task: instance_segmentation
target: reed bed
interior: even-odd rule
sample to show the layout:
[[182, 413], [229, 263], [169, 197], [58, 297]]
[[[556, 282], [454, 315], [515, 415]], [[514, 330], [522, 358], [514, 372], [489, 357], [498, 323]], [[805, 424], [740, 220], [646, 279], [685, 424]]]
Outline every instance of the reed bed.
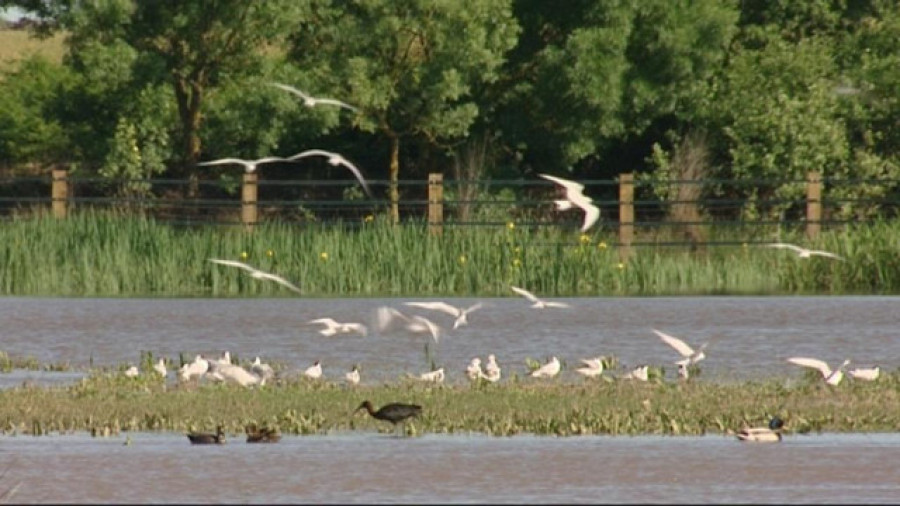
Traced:
[[470, 386], [429, 386], [404, 380], [379, 385], [350, 387], [340, 384], [296, 378], [249, 389], [231, 384], [165, 384], [161, 377], [143, 376], [131, 379], [117, 372], [96, 372], [75, 385], [60, 387], [18, 387], [0, 392], [0, 426], [5, 433], [37, 435], [86, 431], [101, 437], [129, 431], [164, 431], [213, 430], [219, 423], [232, 435], [242, 433], [248, 423], [275, 428], [286, 434], [325, 434], [356, 430], [391, 432], [391, 425], [352, 411], [364, 400], [371, 400], [376, 408], [388, 402], [416, 403], [423, 407], [422, 415], [407, 426], [407, 433], [480, 433], [496, 436], [523, 434], [567, 436], [584, 435], [675, 435], [730, 434], [746, 426], [764, 426], [774, 414], [786, 420], [785, 433], [832, 432], [880, 432], [900, 430], [900, 372], [885, 373], [873, 383], [846, 381], [837, 387], [826, 386], [819, 375], [808, 375], [798, 382], [776, 379], [759, 382], [724, 384], [691, 380], [675, 382], [655, 381], [645, 383], [608, 378], [572, 383], [513, 378], [499, 384], [476, 383]]
[[447, 227], [441, 236], [429, 235], [426, 224], [415, 222], [394, 226], [379, 216], [359, 224], [334, 225], [265, 223], [249, 234], [239, 227], [176, 227], [140, 217], [85, 210], [60, 221], [47, 216], [16, 218], [0, 227], [0, 261], [5, 275], [0, 279], [0, 294], [26, 296], [75, 296], [270, 297], [295, 295], [277, 284], [252, 279], [242, 271], [212, 264], [210, 258], [239, 260], [297, 283], [308, 297], [363, 296], [510, 296], [509, 285], [522, 286], [545, 296], [617, 296], [732, 294], [836, 294], [897, 293], [900, 289], [900, 260], [895, 249], [900, 240], [900, 221], [880, 222], [823, 233], [814, 241], [785, 236], [784, 241], [832, 251], [848, 259], [844, 262], [823, 258], [799, 259], [792, 252], [739, 243], [690, 251], [683, 247], [635, 247], [629, 259], [620, 260], [613, 231], [600, 229], [590, 234], [550, 227], [530, 228], [510, 223], [501, 229]]

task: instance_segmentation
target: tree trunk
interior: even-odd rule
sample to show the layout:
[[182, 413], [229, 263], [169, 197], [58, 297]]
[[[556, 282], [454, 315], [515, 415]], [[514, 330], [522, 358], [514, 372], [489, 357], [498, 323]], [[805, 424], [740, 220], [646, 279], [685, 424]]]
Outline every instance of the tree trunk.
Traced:
[[201, 148], [201, 141], [198, 133], [201, 121], [202, 87], [195, 83], [188, 84], [186, 79], [176, 76], [174, 80], [174, 88], [182, 126], [183, 158], [182, 175], [186, 175], [189, 180], [187, 198], [197, 198], [199, 194], [199, 178], [197, 173], [196, 164], [199, 159]]
[[389, 198], [391, 206], [391, 220], [393, 224], [399, 224], [399, 193], [398, 189], [399, 173], [399, 136], [393, 133], [389, 135], [391, 144], [390, 157], [389, 180]]

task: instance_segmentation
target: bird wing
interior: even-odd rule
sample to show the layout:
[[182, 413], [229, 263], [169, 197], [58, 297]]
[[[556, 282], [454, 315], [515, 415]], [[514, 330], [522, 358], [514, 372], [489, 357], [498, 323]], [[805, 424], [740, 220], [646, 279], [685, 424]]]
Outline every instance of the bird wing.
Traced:
[[252, 166], [253, 162], [246, 160], [235, 158], [224, 158], [215, 160], [203, 162], [198, 162], [197, 165], [200, 166], [218, 165], [225, 164], [239, 164], [248, 167]]
[[798, 253], [804, 252], [804, 249], [798, 246], [792, 244], [784, 243], [771, 243], [769, 244], [764, 244], [764, 246], [769, 247], [781, 249], [790, 249]]
[[209, 261], [219, 264], [229, 266], [240, 268], [248, 271], [249, 272], [256, 272], [257, 270], [249, 265], [238, 261], [227, 260], [217, 259], [209, 259]]
[[483, 307], [483, 303], [479, 302], [478, 302], [469, 307], [464, 310], [463, 309], [463, 313], [469, 313], [477, 310]]
[[594, 225], [600, 216], [600, 212], [599, 208], [591, 203], [580, 204], [577, 202], [575, 203], [585, 211], [584, 221], [580, 231], [585, 232]]
[[355, 112], [359, 110], [358, 109], [346, 103], [336, 99], [326, 98], [315, 98], [316, 102], [326, 104], [335, 105], [346, 108]]
[[573, 200], [571, 197], [572, 194], [580, 194], [585, 186], [577, 182], [561, 178], [547, 174], [539, 174], [539, 176], [543, 178], [554, 182], [560, 185], [566, 189], [568, 199]]
[[545, 301], [544, 303], [545, 307], [567, 308], [571, 306], [568, 303], [552, 301]]
[[309, 324], [323, 324], [329, 327], [336, 327], [340, 325], [338, 322], [331, 318], [326, 317], [320, 318], [308, 321]]
[[277, 275], [257, 270], [254, 276], [260, 279], [266, 279], [274, 281], [298, 293], [302, 294], [301, 289], [287, 280]]
[[516, 293], [520, 295], [533, 302], [541, 302], [535, 295], [528, 291], [524, 289], [514, 286], [509, 287]]
[[817, 369], [826, 377], [830, 376], [832, 372], [828, 364], [821, 360], [811, 358], [797, 357], [792, 357], [787, 359], [790, 362], [798, 365]]
[[311, 96], [296, 88], [288, 85], [273, 82], [268, 84], [275, 86], [283, 90], [294, 94], [306, 100], [311, 99]]
[[833, 253], [821, 250], [810, 250], [810, 254], [822, 256], [836, 259], [840, 260], [844, 260], [844, 258], [840, 256]]
[[379, 332], [384, 331], [392, 322], [396, 318], [400, 318], [407, 322], [411, 319], [396, 309], [388, 306], [383, 306], [378, 308], [376, 316], [377, 321], [376, 326]]
[[458, 308], [444, 302], [406, 302], [405, 305], [440, 311], [455, 317], [459, 317], [462, 311]]
[[319, 156], [330, 157], [334, 156], [334, 153], [328, 151], [317, 149], [309, 149], [311, 150], [306, 150], [291, 156], [286, 159], [288, 161], [294, 161], [298, 159], [310, 156]]
[[685, 357], [690, 357], [695, 352], [691, 347], [681, 340], [675, 337], [654, 329], [652, 329], [663, 341], [671, 346], [680, 354]]
[[348, 168], [354, 175], [358, 180], [363, 187], [366, 193], [371, 197], [373, 196], [367, 182], [363, 176], [360, 170], [353, 164], [344, 158], [338, 155], [339, 163], [344, 166]]
[[416, 323], [423, 325], [425, 330], [429, 331], [435, 342], [438, 342], [440, 334], [440, 328], [433, 322], [421, 316], [415, 315], [412, 317], [413, 323], [407, 327], [411, 330], [418, 330], [418, 327], [415, 326]]

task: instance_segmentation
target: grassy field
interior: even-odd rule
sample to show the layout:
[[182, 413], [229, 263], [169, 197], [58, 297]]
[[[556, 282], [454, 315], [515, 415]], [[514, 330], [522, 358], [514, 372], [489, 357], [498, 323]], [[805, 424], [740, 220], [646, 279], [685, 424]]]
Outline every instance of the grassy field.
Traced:
[[649, 434], [680, 435], [717, 434], [726, 436], [746, 426], [764, 426], [774, 414], [785, 420], [785, 433], [830, 432], [880, 432], [900, 430], [900, 375], [886, 372], [875, 383], [845, 381], [837, 387], [826, 386], [816, 371], [808, 376], [792, 385], [784, 380], [719, 385], [700, 381], [644, 383], [610, 378], [586, 380], [579, 384], [562, 384], [551, 381], [511, 378], [497, 384], [474, 384], [470, 386], [428, 386], [403, 380], [378, 386], [355, 387], [298, 378], [256, 388], [246, 388], [231, 384], [199, 384], [165, 385], [159, 376], [126, 377], [120, 372], [96, 373], [75, 386], [50, 388], [20, 387], [0, 392], [0, 423], [5, 433], [36, 435], [88, 431], [96, 435], [111, 435], [126, 431], [165, 431], [212, 430], [221, 423], [229, 434], [240, 434], [247, 424], [274, 427], [286, 434], [324, 434], [354, 429], [392, 431], [390, 424], [370, 418], [365, 412], [353, 413], [363, 400], [371, 400], [376, 409], [387, 402], [417, 403], [423, 407], [422, 415], [405, 429], [410, 433], [479, 433], [498, 436], [529, 434], [568, 436], [588, 434], [630, 435]]
[[0, 70], [7, 69], [17, 61], [33, 55], [38, 54], [54, 62], [61, 62], [64, 51], [64, 35], [58, 34], [49, 39], [43, 40], [31, 36], [30, 32], [23, 30], [15, 30], [1, 29], [0, 34]]
[[307, 297], [372, 296], [510, 296], [510, 285], [521, 286], [543, 296], [759, 294], [888, 294], [900, 292], [900, 260], [895, 249], [900, 240], [900, 222], [879, 222], [841, 231], [828, 231], [812, 242], [800, 237], [784, 239], [843, 255], [845, 261], [818, 257], [803, 259], [788, 251], [738, 243], [695, 252], [682, 248], [639, 248], [625, 261], [611, 245], [616, 237], [608, 230], [581, 236], [577, 231], [548, 228], [529, 230], [511, 223], [501, 229], [447, 229], [442, 237], [428, 235], [425, 223], [394, 226], [381, 216], [355, 226], [326, 226], [267, 223], [248, 234], [239, 227], [173, 227], [147, 219], [86, 211], [62, 220], [45, 217], [13, 219], [0, 228], [0, 263], [5, 269], [0, 285], [1, 295], [50, 296], [276, 297], [297, 295], [274, 282], [254, 279], [241, 269], [213, 264], [211, 258], [239, 260], [297, 283]]

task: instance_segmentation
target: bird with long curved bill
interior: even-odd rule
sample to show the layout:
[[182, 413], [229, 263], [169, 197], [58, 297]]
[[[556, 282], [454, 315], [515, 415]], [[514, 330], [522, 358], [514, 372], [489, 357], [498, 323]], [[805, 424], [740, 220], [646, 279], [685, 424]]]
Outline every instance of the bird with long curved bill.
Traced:
[[373, 418], [389, 422], [394, 426], [395, 430], [400, 427], [409, 419], [416, 417], [421, 413], [422, 409], [421, 405], [398, 403], [390, 403], [383, 406], [379, 409], [375, 410], [371, 402], [367, 400], [361, 403], [352, 414], [364, 409]]

